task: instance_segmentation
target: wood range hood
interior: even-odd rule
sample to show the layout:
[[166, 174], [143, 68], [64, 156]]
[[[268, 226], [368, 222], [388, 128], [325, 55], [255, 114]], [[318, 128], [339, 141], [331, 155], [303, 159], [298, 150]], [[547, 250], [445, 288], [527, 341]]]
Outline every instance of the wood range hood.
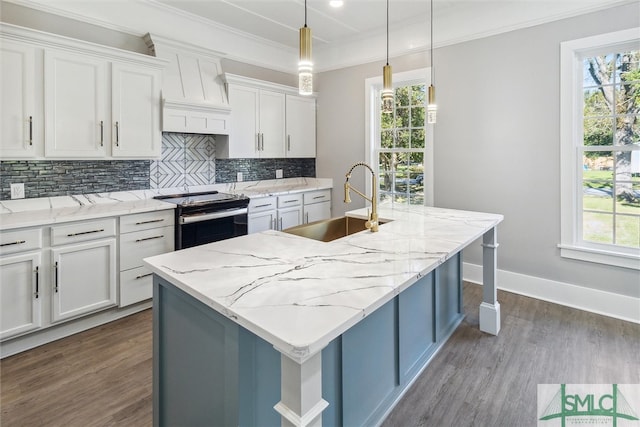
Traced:
[[221, 58], [223, 54], [186, 43], [146, 33], [144, 39], [152, 54], [157, 57], [169, 61], [164, 71], [162, 90], [162, 130], [166, 132], [176, 132], [206, 134], [228, 135], [230, 131], [230, 118], [231, 110], [222, 77]]

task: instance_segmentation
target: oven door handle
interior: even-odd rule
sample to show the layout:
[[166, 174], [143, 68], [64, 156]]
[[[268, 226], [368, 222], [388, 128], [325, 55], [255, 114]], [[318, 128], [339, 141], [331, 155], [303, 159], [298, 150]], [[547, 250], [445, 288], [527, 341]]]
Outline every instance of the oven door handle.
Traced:
[[189, 214], [184, 215], [184, 214], [179, 217], [179, 224], [186, 224], [216, 219], [239, 215], [243, 214], [247, 214], [248, 210], [247, 208], [240, 208], [238, 209], [231, 209], [220, 211], [203, 214], [187, 215]]

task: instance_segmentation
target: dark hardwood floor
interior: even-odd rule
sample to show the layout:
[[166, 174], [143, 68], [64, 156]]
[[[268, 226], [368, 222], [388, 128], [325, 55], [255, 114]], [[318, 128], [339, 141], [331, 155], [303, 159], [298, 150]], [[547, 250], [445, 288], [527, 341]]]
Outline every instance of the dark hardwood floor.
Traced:
[[[502, 310], [502, 330], [497, 338], [478, 331], [478, 308], [481, 298], [481, 287], [466, 283], [464, 289], [466, 319], [409, 390], [384, 423], [384, 427], [438, 426], [535, 426], [537, 383], [640, 383], [640, 325], [613, 319], [505, 292], [498, 292]], [[2, 360], [0, 364], [0, 426], [151, 426], [151, 310], [129, 317]]]

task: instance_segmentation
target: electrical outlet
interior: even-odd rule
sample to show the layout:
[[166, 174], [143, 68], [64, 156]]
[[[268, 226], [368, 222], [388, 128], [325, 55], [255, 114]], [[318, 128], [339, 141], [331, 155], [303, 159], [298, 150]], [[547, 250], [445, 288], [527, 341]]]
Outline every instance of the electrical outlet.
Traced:
[[243, 173], [241, 172], [237, 172], [237, 182], [242, 182], [243, 180]]
[[24, 184], [22, 183], [13, 183], [10, 185], [11, 195], [11, 199], [20, 199], [25, 198]]
[[277, 169], [276, 172], [276, 179], [283, 178], [283, 170], [281, 169]]

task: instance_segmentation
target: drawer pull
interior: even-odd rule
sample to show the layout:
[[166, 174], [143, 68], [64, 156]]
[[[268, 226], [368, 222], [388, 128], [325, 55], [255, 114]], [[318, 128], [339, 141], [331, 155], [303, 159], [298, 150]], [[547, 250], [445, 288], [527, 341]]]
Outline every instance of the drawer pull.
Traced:
[[36, 278], [36, 283], [35, 298], [38, 299], [39, 297], [39, 266], [36, 266], [35, 270]]
[[23, 244], [27, 242], [25, 240], [21, 240], [19, 241], [12, 242], [0, 244], [0, 247], [8, 246], [13, 245]]
[[58, 266], [59, 264], [56, 260], [55, 265], [55, 293], [58, 293], [58, 287], [59, 275], [59, 271]]
[[327, 196], [323, 195], [319, 195], [321, 196], [317, 196], [313, 197], [314, 200], [319, 199], [325, 198]]
[[116, 147], [119, 147], [119, 123], [117, 120], [115, 124], [116, 136]]
[[289, 203], [298, 202], [298, 200], [297, 199], [293, 199], [291, 200], [285, 200], [284, 203]]
[[31, 116], [29, 116], [29, 145], [32, 146], [33, 144], [33, 117]]
[[156, 239], [163, 238], [164, 236], [165, 235], [161, 235], [157, 236], [149, 237], [146, 238], [136, 239], [135, 242], [141, 242]]
[[104, 146], [104, 122], [102, 121], [100, 121], [100, 146]]
[[153, 273], [146, 273], [148, 274], [139, 275], [134, 278], [137, 280], [153, 275]]
[[67, 234], [67, 237], [72, 237], [76, 236], [89, 234], [102, 232], [106, 231], [103, 229], [100, 229], [96, 230], [86, 231], [82, 232], [74, 233]]
[[273, 205], [270, 203], [266, 204], [264, 204], [258, 205], [253, 208], [256, 208], [267, 207]]
[[136, 222], [135, 225], [139, 225], [151, 223], [161, 222], [165, 220], [164, 218], [160, 219], [157, 219], [144, 221]]

